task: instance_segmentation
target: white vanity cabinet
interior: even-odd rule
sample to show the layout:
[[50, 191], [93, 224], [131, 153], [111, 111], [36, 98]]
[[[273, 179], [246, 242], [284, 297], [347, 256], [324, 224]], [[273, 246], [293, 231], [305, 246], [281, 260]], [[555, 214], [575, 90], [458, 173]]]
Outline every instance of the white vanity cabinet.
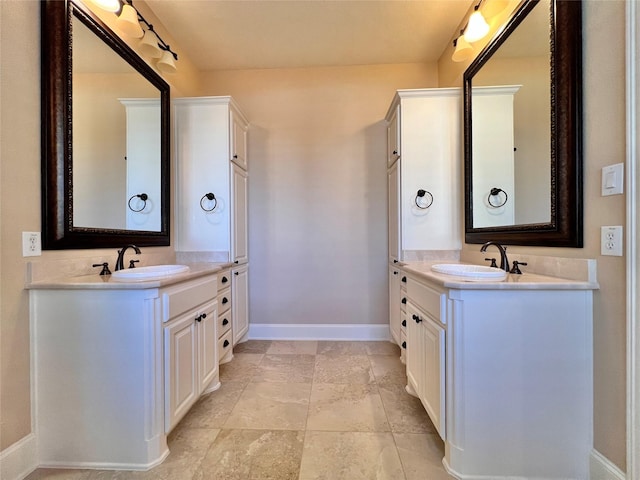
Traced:
[[[213, 299], [168, 319], [163, 328], [164, 332], [165, 410], [165, 432], [170, 432], [197, 400], [201, 394], [219, 388], [219, 381], [214, 381], [218, 376], [217, 300]], [[210, 298], [211, 292], [216, 292], [217, 284], [216, 279], [208, 279], [198, 285], [190, 284], [174, 287], [162, 293], [164, 306], [177, 302], [198, 303], [198, 300]], [[196, 290], [202, 290], [202, 296], [194, 302], [193, 297]], [[177, 297], [188, 297], [183, 300]]]
[[248, 166], [247, 143], [248, 122], [232, 98], [228, 97], [202, 97], [173, 99], [177, 188], [176, 201], [176, 252], [206, 252], [217, 255], [215, 261], [224, 262], [246, 263], [248, 259], [247, 238], [247, 196]]
[[[409, 253], [429, 250], [459, 250], [461, 246], [460, 216], [459, 199], [461, 195], [460, 183], [461, 143], [461, 90], [457, 88], [436, 88], [432, 89], [398, 90], [385, 117], [388, 127], [388, 140], [389, 246], [390, 262], [406, 260]], [[426, 191], [422, 197], [417, 194], [422, 190]]]
[[159, 281], [122, 284], [94, 274], [65, 281], [29, 285], [33, 369], [34, 421], [40, 466], [55, 467], [144, 470], [159, 464], [168, 455], [167, 434], [203, 391], [216, 389], [219, 385], [217, 350], [217, 279], [213, 269], [204, 268], [177, 281]]
[[232, 309], [233, 327], [232, 329], [234, 346], [241, 341], [244, 340], [249, 329], [248, 306], [248, 291], [249, 287], [248, 276], [248, 264], [236, 266], [232, 268], [232, 298], [233, 296]]
[[436, 281], [408, 269], [407, 344], [407, 391], [418, 397], [445, 443], [444, 465], [456, 478], [475, 479], [539, 478], [556, 479], [584, 479], [589, 477], [589, 458], [592, 448], [592, 291], [597, 286], [583, 282], [555, 282], [526, 284], [528, 277], [517, 277], [492, 285], [472, 282]]

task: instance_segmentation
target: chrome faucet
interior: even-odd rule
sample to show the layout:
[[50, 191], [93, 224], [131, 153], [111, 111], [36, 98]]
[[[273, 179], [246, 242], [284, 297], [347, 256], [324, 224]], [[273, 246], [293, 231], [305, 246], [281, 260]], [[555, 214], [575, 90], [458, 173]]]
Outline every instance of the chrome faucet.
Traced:
[[118, 255], [115, 266], [115, 271], [119, 270], [124, 269], [124, 254], [127, 249], [130, 248], [134, 249], [135, 253], [139, 255], [141, 252], [139, 248], [135, 245], [131, 244], [124, 246], [121, 250], [118, 250]]
[[482, 245], [480, 251], [485, 252], [488, 246], [493, 245], [497, 247], [500, 253], [501, 259], [500, 265], [500, 269], [505, 270], [503, 271], [509, 272], [509, 263], [506, 252], [506, 247], [504, 247], [498, 243], [493, 241], [489, 241]]

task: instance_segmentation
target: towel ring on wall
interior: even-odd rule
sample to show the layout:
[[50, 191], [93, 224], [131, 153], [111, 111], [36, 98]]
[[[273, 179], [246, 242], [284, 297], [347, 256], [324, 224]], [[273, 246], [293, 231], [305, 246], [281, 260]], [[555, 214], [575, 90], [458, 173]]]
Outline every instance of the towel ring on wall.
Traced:
[[[216, 207], [218, 203], [216, 198], [214, 194], [210, 192], [203, 195], [203, 196], [200, 200], [200, 205], [203, 211], [208, 212], [209, 212], [213, 211]], [[203, 200], [204, 202], [205, 198], [210, 201], [214, 201], [214, 203], [212, 207], [208, 209], [203, 205]]]
[[[434, 198], [432, 194], [430, 192], [423, 189], [419, 189], [415, 198], [415, 203], [418, 208], [423, 209], [427, 209], [433, 204]], [[421, 205], [419, 202], [419, 198], [423, 198], [427, 193], [429, 197], [429, 201], [427, 205]]]
[[[490, 206], [494, 208], [498, 208], [503, 206], [507, 203], [508, 199], [508, 197], [507, 193], [503, 190], [495, 187], [491, 189], [490, 193], [487, 198], [487, 200]], [[492, 197], [496, 197], [500, 195], [500, 193], [504, 193], [504, 200], [503, 202], [499, 204], [495, 204], [491, 202]]]
[[[128, 208], [134, 212], [139, 212], [143, 211], [146, 207], [148, 198], [149, 198], [147, 194], [145, 193], [140, 193], [142, 194], [137, 194], [130, 197], [128, 201]], [[136, 209], [132, 207], [131, 202], [136, 197], [140, 199], [143, 203], [142, 207], [140, 209]]]

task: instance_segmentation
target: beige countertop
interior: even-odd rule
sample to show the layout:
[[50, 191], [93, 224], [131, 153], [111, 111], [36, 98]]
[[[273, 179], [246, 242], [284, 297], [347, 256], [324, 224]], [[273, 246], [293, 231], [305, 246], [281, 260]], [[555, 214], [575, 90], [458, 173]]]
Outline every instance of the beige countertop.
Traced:
[[76, 289], [127, 290], [135, 290], [157, 288], [165, 287], [176, 283], [201, 277], [207, 275], [214, 274], [233, 264], [230, 263], [196, 263], [194, 264], [185, 264], [189, 266], [189, 271], [184, 273], [158, 279], [141, 281], [118, 281], [111, 278], [111, 275], [103, 275], [95, 274], [65, 277], [50, 279], [45, 281], [26, 283], [25, 289], [63, 289], [72, 290]]
[[433, 282], [443, 287], [454, 289], [479, 290], [589, 290], [600, 289], [597, 282], [580, 281], [525, 272], [521, 274], [508, 274], [506, 279], [501, 281], [474, 281], [450, 275], [433, 272], [430, 266], [440, 263], [465, 263], [448, 261], [444, 262], [431, 261], [433, 262], [401, 262], [396, 265], [407, 273], [417, 278]]

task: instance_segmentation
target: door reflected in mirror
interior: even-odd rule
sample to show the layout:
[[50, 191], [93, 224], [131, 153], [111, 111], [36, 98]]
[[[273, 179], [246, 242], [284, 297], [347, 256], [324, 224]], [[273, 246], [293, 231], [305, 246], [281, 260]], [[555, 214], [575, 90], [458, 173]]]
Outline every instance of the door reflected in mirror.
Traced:
[[161, 185], [161, 118], [159, 90], [90, 30], [78, 18], [73, 18], [73, 57], [72, 98], [73, 204], [73, 227], [125, 230], [161, 231], [160, 205]]

